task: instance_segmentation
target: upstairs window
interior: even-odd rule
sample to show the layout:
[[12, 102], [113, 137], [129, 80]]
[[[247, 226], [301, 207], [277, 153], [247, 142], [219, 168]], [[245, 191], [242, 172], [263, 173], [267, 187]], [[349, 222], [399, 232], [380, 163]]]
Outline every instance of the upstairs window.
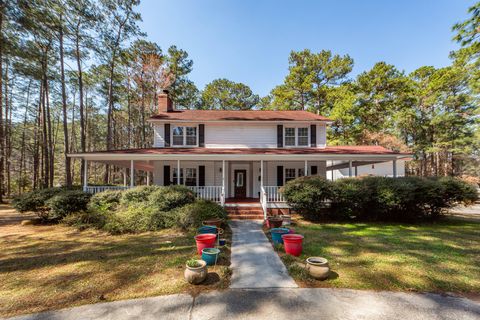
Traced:
[[308, 146], [309, 144], [309, 128], [307, 127], [286, 127], [284, 132], [284, 136], [285, 146], [289, 147], [302, 146]]
[[172, 133], [173, 140], [172, 141], [174, 146], [196, 146], [197, 144], [197, 127], [181, 126], [177, 126], [173, 128]]
[[300, 146], [308, 146], [308, 128], [304, 127], [300, 128], [297, 128], [298, 134], [298, 141], [297, 145]]
[[285, 128], [285, 146], [295, 146], [295, 128]]

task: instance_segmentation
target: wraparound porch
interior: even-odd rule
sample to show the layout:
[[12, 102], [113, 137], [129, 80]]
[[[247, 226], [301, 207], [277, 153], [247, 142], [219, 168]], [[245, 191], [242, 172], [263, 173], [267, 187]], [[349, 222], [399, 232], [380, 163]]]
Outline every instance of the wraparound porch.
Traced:
[[344, 154], [340, 155], [298, 154], [287, 155], [283, 154], [270, 155], [264, 154], [207, 155], [184, 154], [141, 155], [126, 153], [122, 154], [94, 153], [77, 155], [84, 160], [87, 164], [92, 162], [112, 165], [123, 169], [123, 185], [107, 186], [90, 186], [88, 170], [84, 172], [84, 190], [93, 193], [111, 189], [126, 189], [135, 186], [135, 174], [146, 175], [146, 180], [143, 184], [167, 185], [176, 184], [185, 185], [194, 191], [198, 198], [215, 201], [222, 205], [226, 205], [234, 199], [237, 203], [246, 198], [255, 199], [261, 206], [265, 215], [268, 208], [283, 208], [288, 207], [280, 191], [281, 187], [288, 181], [304, 175], [319, 175], [327, 178], [327, 172], [341, 167], [348, 168], [348, 176], [353, 176], [357, 173], [356, 167], [363, 164], [391, 162], [393, 175], [396, 176], [396, 167], [397, 159], [406, 155], [364, 155]]

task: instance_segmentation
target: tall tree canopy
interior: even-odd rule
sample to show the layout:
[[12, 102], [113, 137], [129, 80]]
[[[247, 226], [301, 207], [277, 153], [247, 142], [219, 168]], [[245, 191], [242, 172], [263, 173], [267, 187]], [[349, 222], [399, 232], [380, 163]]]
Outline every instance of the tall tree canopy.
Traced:
[[257, 105], [259, 101], [259, 96], [253, 93], [251, 89], [246, 85], [242, 83], [238, 83], [225, 79], [217, 79], [206, 85], [206, 86], [202, 93], [202, 109], [231, 110], [247, 110], [251, 109]]

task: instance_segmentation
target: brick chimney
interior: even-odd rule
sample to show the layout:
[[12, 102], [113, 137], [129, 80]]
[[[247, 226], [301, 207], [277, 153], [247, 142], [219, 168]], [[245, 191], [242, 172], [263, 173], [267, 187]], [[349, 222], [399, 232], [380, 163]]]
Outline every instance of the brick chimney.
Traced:
[[163, 90], [158, 96], [158, 111], [161, 112], [170, 112], [174, 111], [173, 104], [173, 102], [169, 96], [169, 91], [167, 90]]

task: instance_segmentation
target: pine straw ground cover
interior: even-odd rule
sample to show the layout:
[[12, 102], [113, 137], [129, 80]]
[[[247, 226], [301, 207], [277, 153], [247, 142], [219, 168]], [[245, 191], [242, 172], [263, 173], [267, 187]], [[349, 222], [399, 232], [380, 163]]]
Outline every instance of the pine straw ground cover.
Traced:
[[200, 291], [228, 287], [229, 277], [230, 251], [225, 249], [218, 267], [209, 267], [209, 275], [205, 284], [198, 286], [189, 285], [184, 280], [183, 275], [185, 262], [192, 257], [196, 257], [195, 241], [192, 234], [170, 229], [154, 232], [114, 236], [94, 230], [78, 231], [73, 228], [60, 225], [20, 225], [21, 217], [11, 207], [3, 205], [0, 209], [0, 316], [4, 317], [99, 302], [185, 292], [196, 294]]
[[[480, 299], [480, 222], [446, 219], [435, 223], [426, 223], [414, 225], [375, 223], [310, 223], [302, 220], [294, 227], [295, 232], [305, 236], [302, 256], [298, 258], [285, 255], [283, 247], [275, 247], [295, 279], [302, 287], [326, 287], [381, 290], [435, 292], [443, 293], [450, 292], [466, 296], [476, 300]], [[319, 281], [309, 278], [304, 269], [299, 267], [298, 262], [303, 262], [309, 256], [320, 256], [328, 259], [332, 270], [330, 278], [325, 281]]]

